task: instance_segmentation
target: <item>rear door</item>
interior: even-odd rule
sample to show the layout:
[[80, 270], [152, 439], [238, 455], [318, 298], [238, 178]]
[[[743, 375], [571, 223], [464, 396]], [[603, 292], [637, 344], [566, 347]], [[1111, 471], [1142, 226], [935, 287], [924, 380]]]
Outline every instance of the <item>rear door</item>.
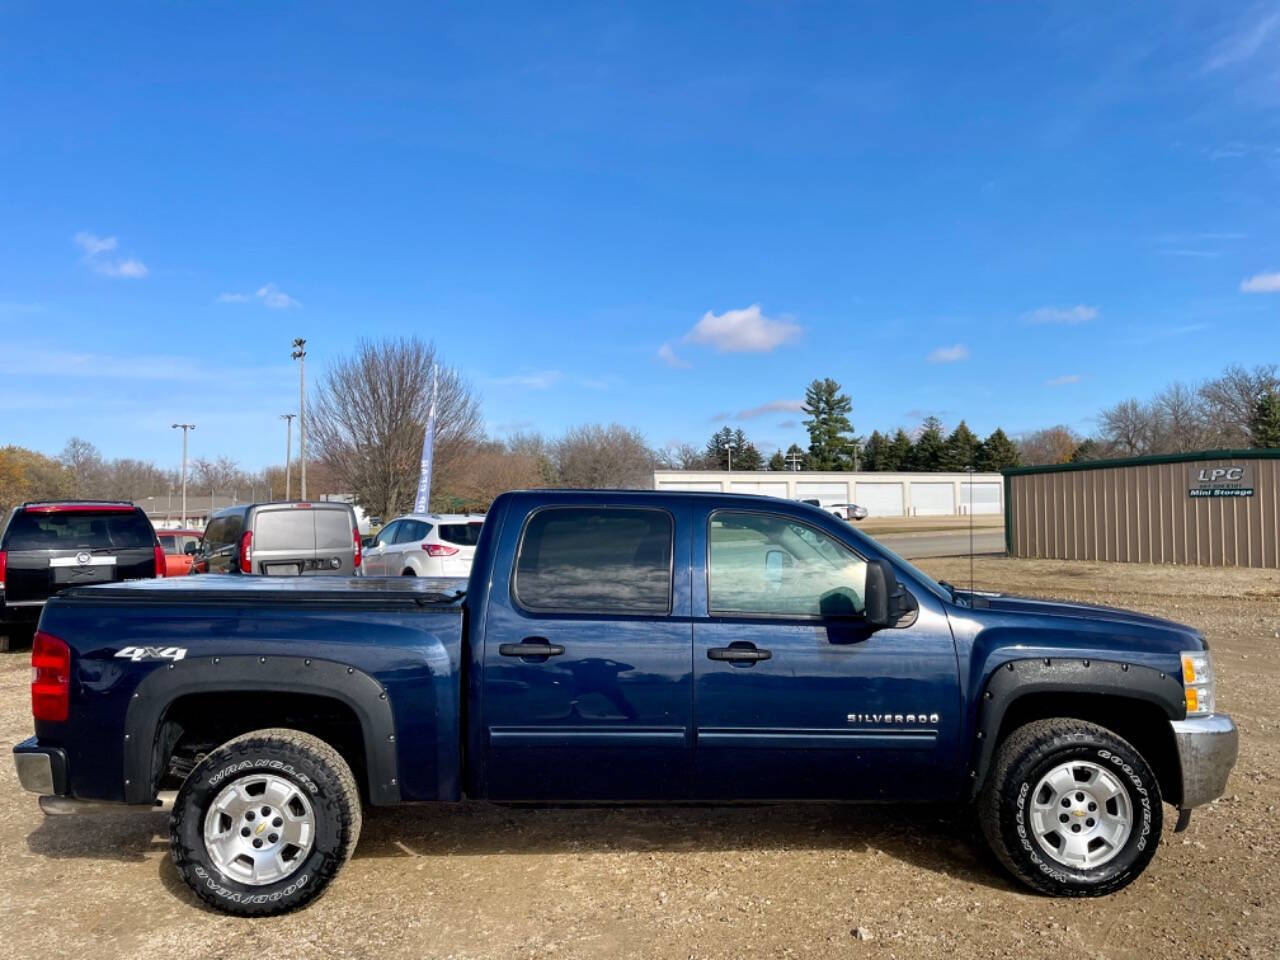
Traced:
[[153, 577], [155, 573], [155, 531], [143, 512], [128, 506], [79, 509], [62, 505], [31, 507], [16, 512], [5, 535], [7, 565], [5, 599], [7, 603], [40, 602], [64, 587]]
[[308, 566], [312, 566], [316, 557], [316, 530], [312, 509], [291, 505], [273, 505], [253, 510], [252, 573], [273, 576], [301, 576]]
[[486, 791], [491, 799], [556, 801], [685, 799], [690, 795], [692, 762], [689, 591], [689, 515], [686, 502], [677, 509], [586, 503], [537, 507], [523, 524], [504, 527], [494, 568], [512, 573], [492, 583], [484, 638], [481, 722], [485, 746]]
[[443, 557], [442, 564], [444, 575], [449, 576], [465, 577], [469, 575], [483, 523], [480, 519], [455, 522], [443, 522], [438, 525], [437, 536], [445, 544], [455, 549], [456, 553]]
[[341, 576], [353, 576], [357, 573], [354, 563], [355, 529], [354, 511], [344, 505], [321, 506], [316, 504], [311, 511], [314, 516], [316, 565], [313, 570], [303, 572]]
[[406, 569], [412, 569], [409, 565], [410, 554], [422, 554], [423, 544], [431, 530], [431, 523], [421, 520], [407, 518], [401, 520], [393, 542], [387, 549], [386, 567], [388, 575], [402, 575]]

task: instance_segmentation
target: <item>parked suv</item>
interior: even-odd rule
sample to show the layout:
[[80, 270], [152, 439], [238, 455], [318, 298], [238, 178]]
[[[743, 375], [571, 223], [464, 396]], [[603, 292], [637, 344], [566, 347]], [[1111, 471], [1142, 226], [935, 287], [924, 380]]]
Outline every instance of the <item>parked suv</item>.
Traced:
[[403, 516], [392, 521], [370, 540], [365, 555], [365, 576], [468, 577], [485, 516], [470, 514], [430, 514]]
[[29, 629], [35, 624], [48, 597], [64, 587], [123, 580], [164, 577], [165, 558], [152, 525], [143, 510], [127, 502], [77, 501], [26, 502], [13, 510], [0, 541], [0, 645], [10, 633]]
[[276, 502], [233, 506], [217, 512], [211, 518], [199, 547], [195, 551], [192, 574], [213, 573], [250, 574], [277, 576], [359, 575], [362, 562], [362, 546], [355, 513], [350, 504], [335, 502]]

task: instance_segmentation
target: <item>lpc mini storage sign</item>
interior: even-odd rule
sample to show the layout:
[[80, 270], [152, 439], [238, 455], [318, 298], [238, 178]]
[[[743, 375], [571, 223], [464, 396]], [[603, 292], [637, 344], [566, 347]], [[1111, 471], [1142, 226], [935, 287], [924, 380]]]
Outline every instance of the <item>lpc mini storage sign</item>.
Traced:
[[1254, 493], [1252, 466], [1248, 465], [1210, 466], [1194, 466], [1190, 469], [1188, 495], [1193, 498], [1243, 497], [1253, 497]]

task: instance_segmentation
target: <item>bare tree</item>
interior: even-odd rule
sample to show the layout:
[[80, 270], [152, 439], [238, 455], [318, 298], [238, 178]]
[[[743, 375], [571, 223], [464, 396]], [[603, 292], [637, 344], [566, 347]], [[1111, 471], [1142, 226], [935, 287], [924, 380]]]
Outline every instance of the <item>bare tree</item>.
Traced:
[[1215, 447], [1232, 448], [1249, 446], [1249, 425], [1256, 411], [1259, 399], [1266, 394], [1280, 392], [1280, 378], [1277, 374], [1277, 364], [1259, 364], [1250, 371], [1239, 365], [1231, 365], [1217, 378], [1207, 381], [1197, 390], [1204, 405], [1204, 418], [1210, 442]]
[[79, 497], [99, 497], [105, 476], [104, 464], [98, 449], [91, 443], [79, 437], [72, 437], [68, 441], [58, 459], [69, 472], [71, 479], [71, 495]]
[[1072, 456], [1082, 441], [1081, 437], [1067, 426], [1059, 425], [1030, 433], [1018, 438], [1017, 444], [1022, 463], [1032, 466], [1065, 463], [1070, 461]]
[[1156, 419], [1150, 407], [1132, 397], [1104, 410], [1099, 415], [1102, 437], [1114, 452], [1134, 456], [1150, 452], [1156, 429]]
[[705, 450], [689, 443], [683, 443], [678, 445], [666, 447], [656, 452], [656, 459], [659, 466], [669, 469], [688, 470], [715, 469], [715, 462], [708, 457]]
[[636, 430], [615, 423], [607, 426], [595, 424], [571, 428], [554, 445], [554, 457], [561, 485], [586, 488], [621, 488], [640, 489], [652, 487], [655, 459], [643, 436]]
[[1185, 384], [1177, 382], [1171, 384], [1155, 397], [1150, 406], [1155, 418], [1156, 435], [1151, 452], [1160, 453], [1186, 452], [1203, 448], [1208, 433], [1205, 423], [1204, 406], [1198, 392]]
[[[433, 366], [438, 362], [434, 345], [415, 338], [360, 340], [353, 355], [335, 361], [322, 377], [307, 408], [312, 449], [332, 471], [336, 482], [370, 513], [388, 518], [411, 508], [416, 490], [424, 432], [431, 395]], [[463, 457], [475, 448], [483, 436], [479, 404], [469, 385], [452, 369], [440, 365], [434, 448], [433, 483], [436, 490], [448, 489], [456, 481]]]
[[225, 455], [212, 459], [202, 458], [194, 460], [192, 466], [192, 489], [199, 494], [216, 494], [230, 497], [234, 492], [238, 497], [242, 488], [247, 494], [248, 482], [247, 477], [235, 459]]

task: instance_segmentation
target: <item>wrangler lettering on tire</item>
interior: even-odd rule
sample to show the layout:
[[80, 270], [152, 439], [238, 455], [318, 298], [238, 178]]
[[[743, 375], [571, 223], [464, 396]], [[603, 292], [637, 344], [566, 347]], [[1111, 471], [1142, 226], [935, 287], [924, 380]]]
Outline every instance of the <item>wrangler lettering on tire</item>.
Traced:
[[998, 747], [992, 772], [978, 801], [982, 829], [996, 856], [1019, 880], [1042, 892], [1057, 896], [1097, 896], [1118, 890], [1138, 877], [1153, 857], [1162, 823], [1161, 798], [1155, 774], [1135, 748], [1107, 728], [1071, 717], [1034, 721], [1013, 731]]
[[358, 787], [349, 766], [330, 745], [311, 735], [288, 729], [264, 729], [240, 736], [211, 751], [187, 777], [177, 797], [171, 820], [171, 855], [184, 880], [200, 898], [221, 910], [246, 917], [284, 913], [302, 906], [320, 894], [353, 852], [362, 825]]

